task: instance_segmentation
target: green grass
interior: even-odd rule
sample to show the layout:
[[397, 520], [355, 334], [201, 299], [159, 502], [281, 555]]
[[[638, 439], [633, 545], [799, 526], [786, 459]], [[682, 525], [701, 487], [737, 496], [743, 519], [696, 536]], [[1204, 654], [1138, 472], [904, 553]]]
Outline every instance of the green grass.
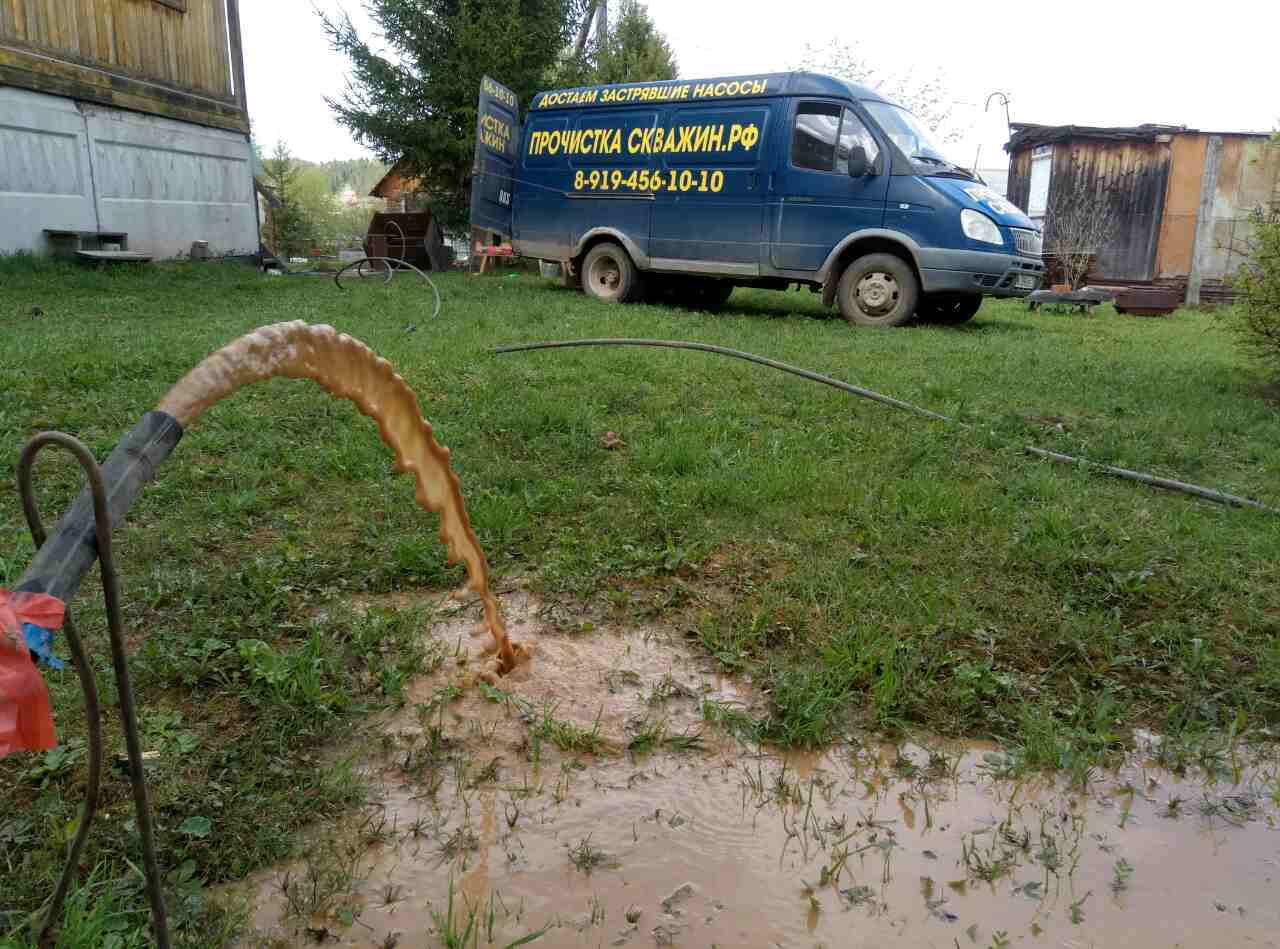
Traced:
[[[1184, 310], [1167, 319], [1026, 314], [1017, 303], [988, 303], [969, 326], [854, 332], [808, 293], [736, 292], [723, 314], [600, 305], [533, 277], [438, 277], [445, 309], [430, 321], [431, 295], [411, 278], [339, 292], [324, 278], [272, 278], [222, 265], [96, 271], [0, 260], [0, 583], [14, 582], [31, 556], [12, 475], [22, 441], [45, 427], [76, 433], [100, 456], [202, 356], [257, 325], [291, 319], [333, 323], [392, 361], [416, 390], [440, 440], [451, 448], [475, 526], [497, 574], [528, 576], [545, 597], [646, 603], [644, 615], [684, 626], [725, 668], [751, 674], [772, 700], [765, 716], [708, 707], [743, 734], [788, 745], [820, 744], [857, 725], [998, 738], [1028, 764], [1081, 771], [1126, 743], [1133, 725], [1155, 727], [1186, 747], [1280, 723], [1280, 525], [1272, 515], [1224, 508], [1032, 459], [1020, 451], [1028, 443], [1280, 502], [1280, 417], [1214, 317]], [[196, 882], [231, 880], [295, 850], [295, 829], [360, 799], [359, 782], [321, 756], [369, 708], [397, 700], [401, 683], [423, 663], [415, 617], [380, 613], [363, 620], [340, 609], [353, 594], [451, 586], [461, 581], [369, 421], [309, 383], [274, 381], [236, 394], [194, 425], [117, 536], [127, 620], [148, 747], [162, 752], [151, 783], [166, 871], [192, 862]], [[0, 855], [0, 934], [25, 919], [50, 889], [83, 783], [83, 757], [50, 761], [19, 755], [0, 762]], [[615, 349], [491, 356], [485, 350], [505, 343], [588, 336], [644, 336], [700, 340], [750, 350], [830, 374], [965, 420], [966, 427], [931, 422], [760, 368], [698, 353]], [[98, 886], [132, 879], [124, 860], [139, 864], [123, 776], [108, 768], [102, 811], [85, 858]], [[79, 485], [78, 472], [50, 451], [37, 470], [42, 507], [52, 519]], [[108, 702], [112, 697], [100, 599], [91, 581], [76, 604]], [[64, 739], [84, 736], [74, 674], [48, 674]], [[180, 929], [206, 925], [198, 892], [176, 916]], [[591, 751], [547, 715], [546, 739]], [[209, 818], [206, 837], [178, 831], [190, 817]], [[145, 926], [143, 902], [132, 900], [126, 923]], [[627, 447], [606, 452], [599, 440], [612, 429]], [[121, 743], [109, 703], [109, 753]]]

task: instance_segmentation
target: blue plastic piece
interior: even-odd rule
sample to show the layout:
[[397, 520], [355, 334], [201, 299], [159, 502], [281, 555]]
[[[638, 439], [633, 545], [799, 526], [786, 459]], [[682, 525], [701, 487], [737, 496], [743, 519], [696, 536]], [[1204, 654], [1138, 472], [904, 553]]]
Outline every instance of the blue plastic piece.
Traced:
[[53, 632], [47, 629], [31, 623], [23, 623], [22, 627], [28, 650], [40, 662], [55, 670], [61, 670], [65, 668], [65, 662], [53, 654]]

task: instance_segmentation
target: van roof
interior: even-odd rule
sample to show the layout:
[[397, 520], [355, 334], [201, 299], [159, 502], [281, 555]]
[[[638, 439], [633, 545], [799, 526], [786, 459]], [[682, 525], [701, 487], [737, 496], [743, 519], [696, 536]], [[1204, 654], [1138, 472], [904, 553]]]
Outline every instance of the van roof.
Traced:
[[[888, 101], [875, 90], [821, 74], [802, 71], [756, 74], [698, 79], [686, 79], [578, 87], [537, 92], [529, 108], [543, 111], [621, 105], [661, 104], [672, 101], [710, 101], [740, 98], [776, 97], [801, 95], [828, 96], [861, 100]], [[734, 83], [764, 83], [764, 91], [748, 93], [713, 93], [697, 95], [698, 87], [728, 86]], [[684, 86], [690, 87], [684, 95], [672, 94]], [[555, 101], [542, 104], [548, 97], [554, 97]], [[641, 94], [651, 90], [653, 94], [645, 96]]]

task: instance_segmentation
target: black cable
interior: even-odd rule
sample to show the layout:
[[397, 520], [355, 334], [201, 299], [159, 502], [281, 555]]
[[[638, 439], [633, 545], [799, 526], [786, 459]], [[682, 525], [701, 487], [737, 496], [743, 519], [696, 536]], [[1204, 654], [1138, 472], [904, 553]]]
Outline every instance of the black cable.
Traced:
[[365, 275], [364, 269], [365, 265], [374, 261], [383, 261], [386, 265], [384, 283], [389, 283], [394, 275], [395, 271], [403, 267], [413, 271], [423, 278], [433, 291], [434, 299], [434, 308], [431, 318], [435, 318], [439, 315], [441, 308], [441, 297], [437, 287], [427, 274], [412, 264], [399, 258], [373, 256], [351, 261], [334, 273], [334, 280], [339, 289], [348, 289], [341, 284], [341, 276], [354, 268], [362, 279]]

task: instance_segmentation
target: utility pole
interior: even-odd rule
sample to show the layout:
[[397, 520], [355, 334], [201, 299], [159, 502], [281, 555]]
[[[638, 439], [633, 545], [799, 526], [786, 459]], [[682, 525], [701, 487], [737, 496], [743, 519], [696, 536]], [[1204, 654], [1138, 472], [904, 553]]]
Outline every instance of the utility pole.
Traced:
[[597, 12], [596, 29], [596, 39], [597, 49], [603, 49], [608, 39], [608, 0], [599, 0]]
[[1215, 220], [1215, 196], [1223, 149], [1223, 138], [1213, 134], [1208, 140], [1201, 182], [1201, 191], [1193, 242], [1192, 257], [1184, 303], [1188, 306], [1199, 306], [1204, 271], [1207, 267], [1213, 246], [1213, 231]]
[[575, 57], [579, 57], [583, 54], [592, 21], [600, 4], [601, 0], [591, 0], [583, 15], [582, 21], [574, 45], [574, 51]]

